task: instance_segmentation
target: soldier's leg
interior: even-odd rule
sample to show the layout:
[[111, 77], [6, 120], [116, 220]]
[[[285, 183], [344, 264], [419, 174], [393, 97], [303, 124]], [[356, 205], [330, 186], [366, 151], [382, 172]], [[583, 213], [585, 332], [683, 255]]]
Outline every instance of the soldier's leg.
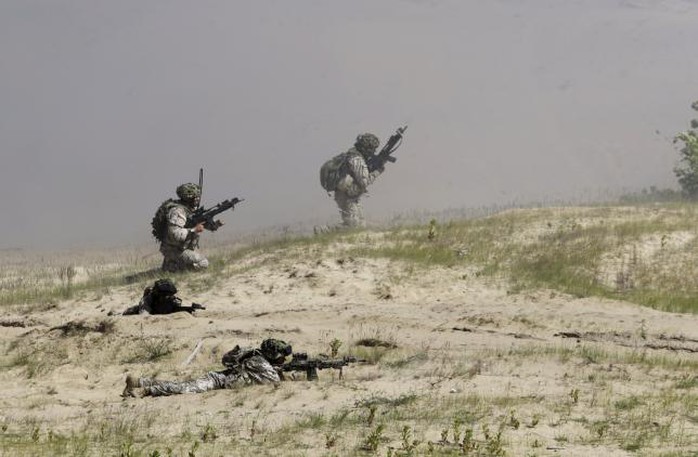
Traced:
[[199, 252], [191, 249], [187, 249], [182, 252], [179, 259], [181, 269], [193, 269], [195, 270], [206, 269], [209, 265], [208, 259]]
[[123, 315], [138, 315], [140, 312], [140, 305], [135, 305], [126, 309], [122, 314]]
[[181, 255], [181, 251], [171, 246], [166, 245], [163, 243], [160, 248], [163, 258], [162, 270], [169, 272], [177, 272], [180, 268], [180, 264], [179, 259]]
[[164, 256], [163, 261], [161, 268], [164, 271], [170, 272], [174, 272], [178, 271], [178, 256]]
[[364, 228], [366, 225], [363, 213], [363, 209], [362, 205], [360, 201], [360, 196], [355, 198], [351, 199], [350, 208], [350, 217], [352, 221], [352, 227]]
[[221, 389], [226, 387], [226, 374], [223, 372], [209, 372], [204, 375], [194, 380], [180, 381], [167, 381], [148, 378], [141, 378], [137, 380], [137, 386], [144, 389], [144, 395], [149, 396], [165, 396], [177, 394], [192, 393], [199, 393], [216, 389]]
[[339, 208], [343, 226], [349, 228], [365, 227], [365, 223], [363, 217], [363, 212], [359, 197], [350, 197], [342, 192], [335, 192], [335, 200]]
[[352, 198], [348, 197], [344, 192], [336, 191], [334, 195], [335, 201], [339, 209], [341, 220], [341, 227], [348, 228], [352, 227], [352, 223], [351, 210], [352, 203], [351, 202]]

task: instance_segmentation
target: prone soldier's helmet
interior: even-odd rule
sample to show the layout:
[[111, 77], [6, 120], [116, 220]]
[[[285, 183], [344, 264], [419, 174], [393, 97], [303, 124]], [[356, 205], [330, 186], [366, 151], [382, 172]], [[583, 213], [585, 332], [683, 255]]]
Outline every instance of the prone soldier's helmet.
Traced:
[[173, 295], [177, 293], [177, 289], [173, 282], [169, 279], [158, 279], [154, 284], [151, 290], [153, 294], [160, 296], [168, 296]]
[[260, 347], [263, 357], [273, 364], [281, 364], [287, 356], [292, 354], [292, 346], [284, 341], [270, 338], [263, 341]]
[[373, 154], [377, 149], [380, 143], [378, 138], [376, 135], [369, 133], [364, 133], [357, 136], [356, 141], [354, 146], [360, 153], [365, 154]]
[[153, 285], [145, 288], [143, 295], [143, 301], [140, 303], [149, 306], [151, 314], [168, 314], [181, 305], [181, 299], [175, 295], [177, 293], [177, 289], [173, 282], [169, 279], [160, 279], [155, 281]]
[[177, 196], [184, 202], [193, 206], [198, 206], [199, 200], [201, 195], [201, 191], [200, 187], [196, 184], [192, 183], [186, 183], [177, 187], [176, 192]]

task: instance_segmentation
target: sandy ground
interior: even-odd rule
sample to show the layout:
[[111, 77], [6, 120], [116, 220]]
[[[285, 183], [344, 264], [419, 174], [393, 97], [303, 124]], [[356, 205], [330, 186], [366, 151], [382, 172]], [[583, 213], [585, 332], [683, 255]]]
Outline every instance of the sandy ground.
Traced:
[[[515, 415], [524, 426], [507, 426], [504, 431], [506, 455], [620, 456], [636, 454], [618, 439], [593, 439], [588, 422], [612, 416], [613, 404], [625, 398], [651, 396], [694, 374], [698, 356], [698, 316], [666, 313], [618, 301], [571, 297], [548, 290], [509, 294], [506, 283], [478, 277], [474, 270], [435, 268], [415, 271], [402, 263], [308, 253], [293, 259], [272, 255], [262, 264], [229, 277], [211, 278], [204, 293], [195, 274], [179, 279], [180, 298], [207, 306], [194, 317], [184, 313], [166, 316], [107, 316], [137, 302], [142, 286], [117, 287], [102, 294], [59, 303], [56, 307], [27, 314], [13, 308], [0, 319], [0, 340], [8, 361], [31, 352], [37, 365], [35, 374], [27, 375], [28, 365], [6, 363], [0, 375], [0, 419], [10, 432], [38, 423], [42, 440], [48, 430], [64, 434], [119, 421], [146, 424], [160, 440], [183, 436], [185, 429], [197, 432], [211, 423], [218, 430], [219, 440], [245, 444], [315, 414], [329, 416], [344, 409], [360, 417], [368, 410], [359, 406], [369, 398], [395, 399], [410, 396], [438, 399], [444, 410], [430, 419], [410, 420], [408, 412], [392, 424], [389, 408], [378, 409], [390, 426], [378, 452], [384, 456], [389, 447], [400, 449], [399, 427], [410, 423], [417, 439], [439, 443], [442, 430], [449, 427], [454, 413], [445, 406], [452, 398], [479, 397], [491, 412], [480, 421], [495, 424]], [[153, 375], [167, 379], [183, 379], [218, 368], [221, 354], [236, 345], [257, 345], [266, 337], [281, 338], [309, 354], [328, 353], [332, 339], [341, 340], [340, 354], [376, 351], [352, 345], [360, 339], [370, 337], [395, 344], [377, 363], [353, 365], [343, 371], [343, 380], [332, 370], [321, 371], [319, 382], [291, 381], [278, 386], [256, 386], [237, 391], [220, 391], [163, 398], [120, 398], [126, 374]], [[664, 448], [698, 453], [698, 427], [695, 417], [660, 407], [653, 420], [682, 424], [675, 445], [655, 441], [640, 450], [659, 455]], [[302, 455], [329, 455], [326, 429], [319, 430], [303, 429], [285, 451], [304, 445]], [[128, 363], [145, 341], [167, 341], [174, 353], [153, 362]], [[371, 426], [354, 425], [355, 430], [337, 439], [336, 456], [357, 448]], [[113, 331], [65, 335], [57, 327], [73, 321], [95, 327], [106, 320], [115, 324]], [[181, 364], [201, 339], [203, 348], [188, 367]], [[273, 444], [260, 444], [259, 454], [274, 455]], [[696, 385], [676, 392], [696, 399]], [[657, 362], [629, 363], [633, 353]], [[18, 452], [5, 444], [4, 456]], [[220, 450], [210, 455], [229, 455]], [[252, 258], [250, 266], [263, 259]]]

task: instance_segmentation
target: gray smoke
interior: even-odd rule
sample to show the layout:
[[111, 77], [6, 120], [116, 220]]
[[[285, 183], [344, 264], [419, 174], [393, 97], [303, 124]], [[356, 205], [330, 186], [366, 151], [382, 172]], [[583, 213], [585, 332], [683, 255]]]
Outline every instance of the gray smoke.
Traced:
[[674, 185], [672, 169], [678, 156], [667, 139], [687, 125], [696, 91], [698, 24], [698, 2], [685, 0], [503, 0], [482, 2], [397, 0], [340, 2], [315, 0], [282, 1], [176, 0], [6, 0], [0, 3], [0, 210], [2, 214], [0, 247], [26, 246], [35, 247], [144, 242], [149, 236], [148, 224], [155, 209], [181, 182], [196, 181], [199, 167], [206, 168], [205, 204], [235, 196], [248, 199], [235, 213], [224, 215], [228, 234], [260, 227], [337, 218], [334, 202], [324, 194], [318, 183], [318, 169], [324, 160], [350, 146], [358, 132], [372, 131], [384, 139], [403, 123], [410, 126], [396, 162], [376, 184], [365, 203], [368, 220], [406, 211], [487, 205], [509, 201], [575, 197], [600, 191]]

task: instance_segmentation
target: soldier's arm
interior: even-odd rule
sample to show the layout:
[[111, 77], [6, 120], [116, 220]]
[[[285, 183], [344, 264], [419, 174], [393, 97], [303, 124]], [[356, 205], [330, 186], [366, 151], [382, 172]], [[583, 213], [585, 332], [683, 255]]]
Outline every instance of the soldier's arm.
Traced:
[[144, 296], [139, 303], [139, 314], [151, 314], [153, 313], [152, 304], [152, 297], [149, 295], [144, 295]]
[[377, 177], [381, 174], [382, 170], [378, 169], [370, 173], [366, 162], [362, 157], [357, 155], [349, 159], [348, 164], [349, 172], [354, 180], [354, 183], [363, 191], [365, 191], [367, 187], [373, 183]]

